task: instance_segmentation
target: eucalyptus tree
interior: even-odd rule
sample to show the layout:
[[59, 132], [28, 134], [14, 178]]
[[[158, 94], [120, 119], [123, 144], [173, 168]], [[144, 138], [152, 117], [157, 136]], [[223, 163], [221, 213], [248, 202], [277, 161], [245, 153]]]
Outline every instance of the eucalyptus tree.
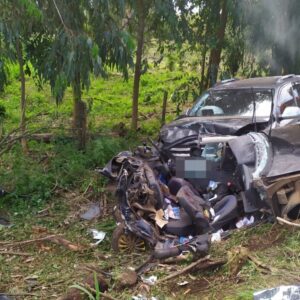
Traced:
[[129, 35], [121, 27], [121, 22], [125, 12], [124, 2], [121, 0], [112, 1], [106, 0], [51, 0], [46, 2], [42, 0], [37, 0], [39, 6], [44, 17], [47, 35], [52, 40], [46, 48], [46, 54], [34, 63], [39, 70], [40, 76], [49, 82], [57, 103], [62, 102], [65, 90], [68, 86], [72, 86], [73, 96], [73, 127], [74, 135], [77, 137], [79, 148], [84, 150], [87, 136], [86, 120], [87, 116], [86, 111], [86, 105], [82, 98], [82, 90], [89, 88], [91, 74], [106, 76], [107, 72], [107, 68], [115, 68], [123, 73], [126, 78], [128, 75], [128, 67], [132, 62], [131, 53], [132, 43]]
[[[25, 74], [28, 69], [28, 62], [25, 50], [26, 44], [33, 34], [40, 28], [42, 19], [41, 14], [34, 0], [0, 0], [0, 43], [2, 58], [0, 61], [0, 75], [2, 79], [7, 80], [7, 74], [5, 68], [5, 62], [9, 61], [13, 63], [17, 63], [19, 66], [19, 70], [21, 90], [21, 95], [20, 104], [21, 110], [20, 125], [21, 133], [24, 135], [26, 128], [26, 93]], [[26, 153], [27, 147], [26, 139], [22, 137], [21, 141], [23, 149]]]
[[190, 8], [187, 13], [189, 15], [189, 19], [190, 25], [192, 32], [191, 38], [189, 39], [190, 49], [192, 52], [199, 53], [199, 61], [201, 73], [200, 74], [200, 83], [199, 90], [202, 91], [207, 87], [206, 73], [208, 62], [207, 63], [210, 50], [216, 43], [215, 42], [216, 34], [215, 36], [216, 27], [216, 23], [218, 16], [216, 12], [218, 9], [218, 2], [214, 1], [202, 0], [191, 0], [190, 3]]
[[221, 55], [224, 44], [225, 34], [228, 17], [228, 0], [218, 0], [213, 2], [217, 3], [214, 10], [215, 28], [215, 43], [210, 51], [209, 63], [208, 74], [207, 76], [208, 80], [208, 86], [213, 85], [217, 80], [219, 67], [221, 59]]
[[146, 38], [154, 38], [157, 44], [160, 45], [165, 42], [170, 41], [180, 41], [182, 36], [180, 29], [184, 28], [186, 24], [185, 20], [179, 10], [185, 6], [186, 1], [162, 0], [140, 0], [136, 1], [128, 0], [129, 10], [128, 27], [133, 34], [136, 40], [136, 49], [132, 101], [132, 122], [131, 126], [133, 130], [136, 130], [138, 125], [138, 103], [140, 82], [140, 78], [142, 74], [142, 64]]
[[193, 42], [195, 50], [200, 49], [201, 57], [201, 90], [205, 89], [214, 84], [218, 78], [222, 79], [235, 76], [239, 70], [248, 68], [244, 63], [246, 54], [246, 44], [248, 20], [246, 18], [247, 12], [245, 3], [249, 0], [238, 1], [240, 0], [217, 0], [213, 1], [205, 0], [191, 0], [193, 7], [193, 13], [191, 13], [191, 22], [194, 34]]

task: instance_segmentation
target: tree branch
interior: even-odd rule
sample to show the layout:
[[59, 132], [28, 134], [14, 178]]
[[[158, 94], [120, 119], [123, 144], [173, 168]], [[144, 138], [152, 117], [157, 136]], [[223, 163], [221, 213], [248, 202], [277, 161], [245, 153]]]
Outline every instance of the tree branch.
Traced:
[[61, 22], [63, 26], [67, 33], [69, 33], [72, 37], [73, 35], [73, 34], [72, 30], [68, 28], [64, 22], [64, 21], [57, 5], [55, 0], [52, 0], [58, 14]]

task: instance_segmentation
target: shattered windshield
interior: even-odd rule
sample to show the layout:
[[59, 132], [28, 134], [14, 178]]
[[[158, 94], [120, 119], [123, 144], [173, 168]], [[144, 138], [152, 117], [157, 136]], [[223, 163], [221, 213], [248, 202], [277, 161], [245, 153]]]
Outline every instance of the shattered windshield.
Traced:
[[240, 90], [230, 90], [208, 91], [203, 94], [195, 104], [189, 112], [189, 116], [237, 116], [252, 117], [255, 109], [255, 117], [269, 117], [270, 115], [272, 104], [272, 90], [242, 89]]

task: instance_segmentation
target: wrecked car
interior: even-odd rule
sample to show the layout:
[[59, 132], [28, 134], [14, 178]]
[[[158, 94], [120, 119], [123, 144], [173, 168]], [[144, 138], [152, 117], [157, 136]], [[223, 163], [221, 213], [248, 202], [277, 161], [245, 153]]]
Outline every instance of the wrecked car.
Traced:
[[[189, 149], [184, 155], [175, 155], [172, 151], [180, 145], [171, 142], [167, 147], [162, 141], [138, 147], [134, 152], [125, 151], [118, 154], [101, 170], [101, 174], [115, 181], [117, 186], [116, 191], [118, 202], [117, 210], [119, 213], [117, 219], [118, 225], [113, 234], [112, 243], [113, 249], [117, 251], [132, 251], [149, 247], [153, 248], [153, 258], [167, 258], [188, 251], [198, 255], [204, 255], [208, 252], [213, 235], [217, 233], [221, 237], [227, 234], [228, 230], [242, 227], [266, 218], [282, 217], [292, 220], [300, 218], [300, 144], [299, 125], [300, 115], [298, 97], [294, 89], [298, 88], [298, 83], [285, 82], [292, 77], [281, 78], [285, 83], [277, 90], [270, 90], [271, 99], [269, 116], [264, 125], [259, 125], [256, 108], [255, 92], [251, 88], [252, 102], [248, 104], [254, 108], [250, 132], [243, 133], [236, 131], [210, 132], [206, 126], [201, 125], [198, 134], [184, 136], [178, 141]], [[290, 102], [281, 102], [285, 109], [278, 115], [274, 115], [279, 103], [274, 101], [276, 93], [280, 95], [287, 86]], [[279, 82], [277, 77], [271, 82]]]
[[[159, 135], [159, 147], [165, 157], [176, 156], [189, 156], [197, 142], [199, 136], [216, 135], [220, 136], [227, 135], [235, 135], [239, 136], [252, 131], [261, 131], [268, 127], [273, 121], [277, 122], [284, 115], [289, 113], [287, 107], [300, 107], [300, 76], [292, 75], [280, 76], [244, 79], [244, 80], [232, 79], [221, 81], [201, 95], [196, 101], [192, 108], [187, 110], [185, 114], [162, 128]], [[206, 150], [204, 154], [210, 155]]]

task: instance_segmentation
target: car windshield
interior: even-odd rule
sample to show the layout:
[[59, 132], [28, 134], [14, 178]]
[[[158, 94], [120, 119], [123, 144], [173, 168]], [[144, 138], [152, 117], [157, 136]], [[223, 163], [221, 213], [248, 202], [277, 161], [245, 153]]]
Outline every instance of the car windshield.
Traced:
[[189, 116], [237, 116], [252, 117], [254, 114], [254, 108], [256, 117], [269, 117], [270, 115], [272, 104], [272, 91], [269, 89], [264, 90], [250, 89], [242, 89], [228, 90], [208, 91], [203, 94], [188, 113]]

